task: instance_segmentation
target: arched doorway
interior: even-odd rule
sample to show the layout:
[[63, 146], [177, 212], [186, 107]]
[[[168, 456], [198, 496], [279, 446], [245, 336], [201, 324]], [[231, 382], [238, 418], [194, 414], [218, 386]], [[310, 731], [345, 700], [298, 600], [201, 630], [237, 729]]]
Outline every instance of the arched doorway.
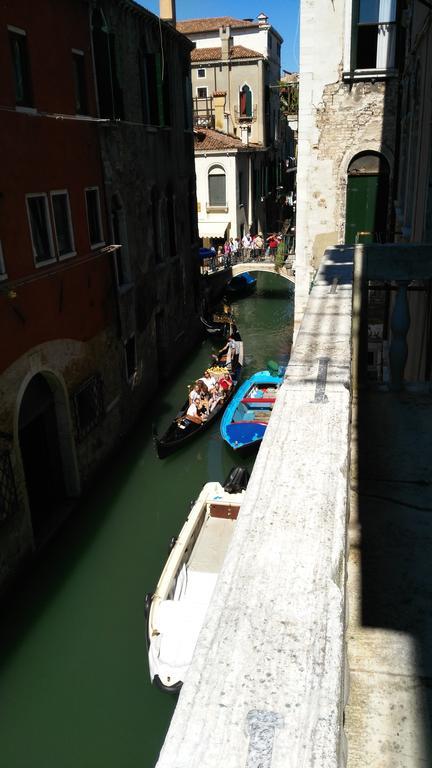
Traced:
[[346, 208], [345, 243], [349, 244], [377, 242], [387, 242], [388, 235], [389, 166], [387, 161], [380, 153], [364, 152], [356, 156], [351, 162], [348, 169]]
[[26, 389], [21, 402], [18, 424], [20, 448], [32, 521], [33, 532], [36, 543], [43, 541], [55, 528], [62, 516], [61, 510], [67, 496], [65, 477], [62, 456], [62, 446], [60, 440], [55, 395], [46, 377], [38, 372], [31, 380]]

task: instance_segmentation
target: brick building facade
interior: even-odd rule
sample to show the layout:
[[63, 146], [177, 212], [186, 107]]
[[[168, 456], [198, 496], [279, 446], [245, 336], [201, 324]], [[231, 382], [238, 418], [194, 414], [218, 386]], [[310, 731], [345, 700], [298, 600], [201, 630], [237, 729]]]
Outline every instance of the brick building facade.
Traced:
[[160, 378], [167, 376], [198, 335], [199, 285], [192, 130], [187, 97], [190, 42], [135, 3], [115, 0], [93, 4], [71, 0], [40, 0], [37, 15], [30, 0], [3, 3], [0, 12], [0, 154], [2, 185], [0, 191], [0, 320], [3, 333], [0, 360], [0, 584], [6, 581], [19, 567], [55, 531], [93, 476], [137, 417]]

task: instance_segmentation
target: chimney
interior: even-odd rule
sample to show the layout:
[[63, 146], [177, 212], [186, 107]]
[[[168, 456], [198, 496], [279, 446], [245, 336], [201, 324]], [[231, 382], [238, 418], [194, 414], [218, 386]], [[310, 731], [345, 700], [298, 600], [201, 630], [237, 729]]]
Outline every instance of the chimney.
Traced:
[[224, 118], [225, 101], [226, 97], [226, 91], [215, 91], [213, 94], [213, 104], [215, 119], [215, 130], [223, 132], [225, 131]]
[[268, 22], [269, 17], [264, 13], [262, 12], [257, 16], [258, 24], [259, 22], [259, 27], [265, 27], [269, 25], [269, 20]]
[[248, 146], [249, 144], [249, 135], [250, 129], [249, 125], [240, 125], [241, 139], [242, 143]]
[[223, 61], [228, 61], [230, 56], [230, 52], [232, 48], [233, 43], [233, 39], [230, 35], [230, 26], [224, 26], [219, 29], [219, 35], [221, 42], [221, 57]]
[[176, 15], [175, 0], [160, 0], [160, 19], [166, 21], [174, 26], [176, 25]]

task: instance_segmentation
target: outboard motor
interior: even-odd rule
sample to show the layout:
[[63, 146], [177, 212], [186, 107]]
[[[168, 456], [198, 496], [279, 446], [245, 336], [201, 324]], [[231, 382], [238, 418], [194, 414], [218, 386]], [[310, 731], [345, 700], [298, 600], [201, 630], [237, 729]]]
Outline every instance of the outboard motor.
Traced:
[[246, 468], [240, 467], [233, 467], [230, 471], [228, 476], [223, 484], [224, 490], [229, 493], [239, 493], [247, 488], [248, 482], [250, 477], [249, 472]]

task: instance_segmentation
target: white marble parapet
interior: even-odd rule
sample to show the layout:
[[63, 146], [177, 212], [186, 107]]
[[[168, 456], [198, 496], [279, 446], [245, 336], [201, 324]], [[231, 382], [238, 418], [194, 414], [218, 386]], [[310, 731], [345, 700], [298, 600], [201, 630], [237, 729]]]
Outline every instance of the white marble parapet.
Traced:
[[353, 276], [352, 249], [335, 248], [327, 250], [313, 287], [284, 382], [280, 392], [253, 471], [239, 519], [175, 713], [157, 764], [158, 768], [316, 768], [335, 768], [346, 764], [343, 728], [345, 649], [345, 585], [350, 416], [352, 282]]

